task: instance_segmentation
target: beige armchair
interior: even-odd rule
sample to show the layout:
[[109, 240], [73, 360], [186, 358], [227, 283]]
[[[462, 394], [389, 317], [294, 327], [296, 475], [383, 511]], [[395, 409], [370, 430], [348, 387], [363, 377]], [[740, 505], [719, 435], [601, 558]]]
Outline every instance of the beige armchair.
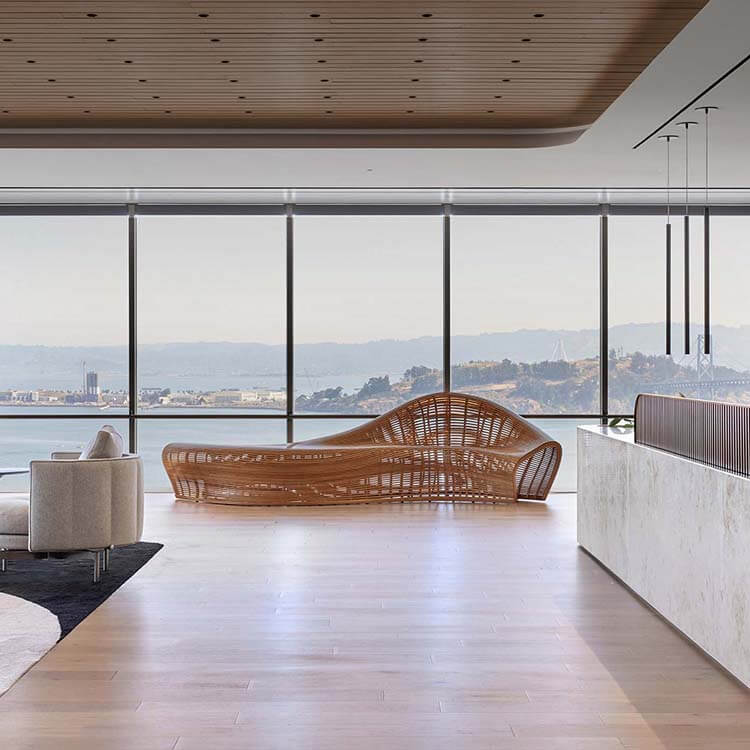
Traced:
[[109, 551], [114, 547], [135, 543], [141, 539], [143, 524], [143, 468], [140, 456], [125, 454], [116, 458], [78, 460], [79, 453], [55, 453], [50, 460], [35, 460], [30, 463], [30, 494], [0, 494], [0, 571], [6, 570], [7, 560], [32, 554], [92, 551], [94, 558], [94, 583], [99, 581], [101, 572], [109, 569]]

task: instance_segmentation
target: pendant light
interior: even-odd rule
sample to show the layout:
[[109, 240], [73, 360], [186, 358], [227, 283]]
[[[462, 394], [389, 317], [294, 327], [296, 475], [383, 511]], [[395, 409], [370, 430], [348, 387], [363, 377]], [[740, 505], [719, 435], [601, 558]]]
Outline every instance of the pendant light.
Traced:
[[670, 173], [670, 144], [673, 139], [679, 138], [679, 136], [674, 134], [667, 134], [658, 137], [665, 141], [666, 149], [666, 214], [665, 237], [665, 266], [666, 288], [665, 293], [666, 315], [665, 342], [665, 355], [671, 355], [671, 329], [672, 325], [671, 316], [671, 208], [670, 190], [671, 188]]
[[710, 319], [710, 220], [709, 197], [709, 151], [710, 147], [709, 130], [709, 116], [712, 111], [718, 110], [717, 106], [703, 106], [694, 108], [698, 111], [703, 111], [705, 118], [705, 194], [704, 217], [704, 334], [703, 339], [704, 351], [706, 355], [710, 354], [711, 348]]
[[676, 124], [685, 128], [685, 204], [684, 227], [684, 338], [684, 355], [690, 355], [690, 233], [689, 210], [689, 130], [690, 126], [699, 124], [695, 121], [684, 121]]

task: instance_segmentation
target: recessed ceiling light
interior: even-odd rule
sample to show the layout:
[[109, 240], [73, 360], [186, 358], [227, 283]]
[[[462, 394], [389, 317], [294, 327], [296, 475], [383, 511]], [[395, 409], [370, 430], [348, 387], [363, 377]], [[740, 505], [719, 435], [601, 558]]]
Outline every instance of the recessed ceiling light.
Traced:
[[521, 42], [529, 42], [532, 40], [529, 38], [522, 38]]
[[202, 18], [206, 18], [210, 16], [209, 15], [208, 13], [200, 13], [199, 12], [198, 17]]
[[325, 113], [327, 114], [331, 114], [334, 112], [331, 110], [326, 110]]
[[407, 110], [407, 113], [414, 113], [414, 110]]
[[512, 80], [508, 78], [505, 78], [501, 80], [504, 82], [509, 82]]
[[331, 95], [324, 95], [323, 99], [330, 99], [332, 98]]
[[416, 59], [415, 58], [414, 63], [421, 63], [424, 61], [421, 59]]
[[314, 13], [310, 14], [311, 19], [312, 18], [316, 18], [320, 17], [320, 14], [318, 13]]
[[155, 99], [160, 99], [160, 96], [158, 95], [153, 95], [152, 98]]
[[132, 64], [133, 61], [131, 60], [124, 60], [124, 63], [127, 64]]
[[138, 79], [138, 82], [147, 82], [147, 79]]
[[421, 80], [418, 78], [412, 78], [411, 81], [414, 82], [418, 82]]
[[114, 42], [117, 40], [114, 38], [107, 38], [106, 41], [112, 43], [110, 42]]
[[496, 99], [500, 99], [503, 97], [500, 95], [495, 95], [494, 98]]
[[3, 42], [11, 42], [14, 40], [11, 38], [5, 38], [4, 37]]
[[516, 64], [516, 63], [520, 63], [520, 60], [516, 59], [512, 60], [511, 59], [511, 63]]
[[164, 113], [166, 114], [170, 114], [173, 112], [170, 110], [165, 110]]
[[494, 113], [494, 110], [487, 110], [487, 113]]
[[49, 82], [56, 82], [57, 79], [51, 78], [46, 80]]
[[324, 78], [325, 79], [320, 79], [321, 82], [329, 82], [330, 79]]
[[8, 114], [9, 112], [9, 110], [4, 110], [2, 111], [4, 114]]
[[27, 63], [32, 64], [33, 64], [37, 61], [33, 60], [27, 60]]
[[82, 112], [86, 114], [90, 113], [90, 110], [85, 110]]
[[314, 41], [317, 42], [322, 42], [325, 40], [322, 38], [315, 38]]
[[220, 60], [221, 64], [228, 64], [231, 62], [228, 60]]
[[414, 95], [409, 95], [409, 98], [412, 99], [416, 99], [416, 96]]
[[98, 17], [96, 16], [99, 14], [94, 13], [86, 13], [87, 17], [92, 18]]
[[251, 110], [245, 110], [245, 114], [251, 114], [254, 112]]
[[326, 60], [324, 59], [320, 59], [316, 61], [319, 63], [326, 63]]
[[428, 41], [428, 38], [423, 38], [425, 37], [417, 39], [420, 42], [424, 42]]
[[230, 79], [229, 83], [237, 83], [238, 81], [238, 79]]
[[69, 99], [73, 99], [75, 98], [74, 95], [67, 95], [66, 99], [67, 98]]
[[423, 13], [422, 16], [423, 18], [427, 18], [432, 17], [433, 14], [431, 13]]
[[537, 18], [541, 18], [544, 17], [545, 14], [543, 13], [537, 13], [533, 14], [533, 17]]
[[244, 95], [240, 95], [239, 97], [238, 95], [238, 99], [243, 100], [246, 98]]

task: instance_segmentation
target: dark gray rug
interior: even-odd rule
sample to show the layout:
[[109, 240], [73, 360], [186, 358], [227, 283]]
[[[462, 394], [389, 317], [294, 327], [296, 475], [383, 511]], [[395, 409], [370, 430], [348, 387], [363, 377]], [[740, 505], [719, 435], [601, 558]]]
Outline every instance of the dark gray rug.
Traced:
[[6, 573], [0, 573], [0, 592], [20, 597], [46, 608], [59, 618], [62, 638], [102, 603], [156, 554], [164, 545], [157, 543], [142, 542], [112, 550], [110, 571], [102, 574], [100, 583], [92, 583], [93, 562], [91, 554], [82, 554], [60, 559], [31, 559], [9, 560]]

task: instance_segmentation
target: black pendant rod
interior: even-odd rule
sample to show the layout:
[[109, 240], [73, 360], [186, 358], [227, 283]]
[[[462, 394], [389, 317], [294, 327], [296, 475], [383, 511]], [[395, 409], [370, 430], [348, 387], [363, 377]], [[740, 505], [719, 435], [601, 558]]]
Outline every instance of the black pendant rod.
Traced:
[[684, 121], [676, 124], [685, 127], [685, 203], [684, 226], [684, 345], [685, 356], [690, 354], [690, 259], [690, 231], [689, 208], [689, 130], [690, 126], [699, 124], [695, 121]]
[[665, 240], [666, 244], [665, 263], [666, 270], [665, 277], [666, 282], [665, 295], [666, 312], [665, 339], [665, 355], [671, 355], [671, 330], [672, 326], [671, 313], [672, 304], [671, 297], [671, 204], [670, 196], [671, 184], [670, 173], [671, 169], [670, 162], [670, 146], [671, 140], [679, 138], [679, 136], [674, 134], [665, 134], [658, 138], [665, 141], [666, 149], [666, 213]]
[[695, 109], [699, 111], [703, 111], [705, 116], [705, 194], [704, 217], [704, 334], [703, 341], [705, 354], [711, 354], [710, 309], [710, 219], [709, 196], [709, 116], [711, 111], [719, 109], [715, 106], [702, 106]]

